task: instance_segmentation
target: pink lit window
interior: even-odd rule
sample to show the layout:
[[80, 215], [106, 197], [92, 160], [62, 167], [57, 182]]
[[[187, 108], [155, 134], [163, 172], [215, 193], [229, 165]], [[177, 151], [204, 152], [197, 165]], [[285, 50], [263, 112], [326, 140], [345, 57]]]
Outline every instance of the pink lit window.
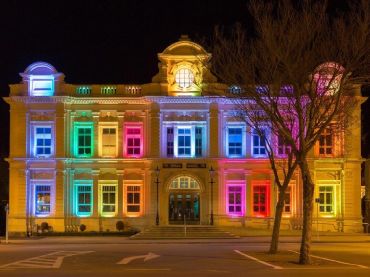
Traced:
[[244, 211], [243, 206], [245, 205], [243, 195], [243, 187], [239, 185], [234, 185], [232, 186], [228, 186], [227, 213], [231, 215], [243, 215]]
[[125, 126], [125, 141], [124, 139], [125, 144], [124, 146], [125, 156], [130, 157], [137, 157], [142, 156], [143, 151], [142, 134], [142, 127], [140, 126]]
[[269, 186], [267, 185], [254, 185], [253, 188], [253, 214], [256, 216], [260, 216], [264, 217], [268, 215], [269, 213]]

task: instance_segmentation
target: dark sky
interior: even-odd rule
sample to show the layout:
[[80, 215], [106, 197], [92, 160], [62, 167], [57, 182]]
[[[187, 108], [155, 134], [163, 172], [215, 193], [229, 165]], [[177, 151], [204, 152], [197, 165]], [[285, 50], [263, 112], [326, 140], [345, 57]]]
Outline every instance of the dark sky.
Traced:
[[[23, 71], [29, 64], [39, 60], [49, 62], [59, 71], [66, 75], [66, 82], [73, 83], [148, 83], [157, 72], [157, 54], [179, 38], [181, 34], [188, 34], [192, 39], [203, 38], [211, 35], [215, 25], [223, 25], [230, 26], [239, 21], [247, 23], [247, 0], [217, 1], [219, 0], [185, 1], [148, 1], [138, 0], [94, 1], [90, 0], [82, 1], [15, 1], [1, 0], [0, 5], [0, 95], [6, 97], [9, 93], [8, 84], [21, 81], [18, 73]], [[0, 100], [1, 115], [0, 152], [2, 157], [8, 156], [8, 144], [7, 125], [8, 117], [7, 106]]]
[[[250, 27], [247, 9], [248, 0], [176, 0], [168, 1], [120, 0], [112, 1], [108, 0], [42, 1], [0, 0], [0, 97], [9, 95], [8, 84], [20, 82], [19, 73], [32, 63], [40, 60], [48, 62], [66, 75], [66, 82], [73, 83], [148, 83], [157, 72], [157, 54], [179, 38], [181, 34], [187, 34], [194, 40], [210, 37], [216, 25], [231, 26], [238, 21]], [[0, 158], [8, 156], [8, 107], [0, 99]], [[341, 7], [347, 0], [330, 0], [331, 7]]]

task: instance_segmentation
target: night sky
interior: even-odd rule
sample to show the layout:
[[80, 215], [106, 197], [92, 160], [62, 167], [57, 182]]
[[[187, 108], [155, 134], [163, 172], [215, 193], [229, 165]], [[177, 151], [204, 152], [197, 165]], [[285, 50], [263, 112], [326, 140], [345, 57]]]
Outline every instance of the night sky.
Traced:
[[[19, 72], [23, 72], [26, 67], [36, 61], [44, 61], [50, 63], [60, 72], [66, 74], [66, 83], [149, 83], [157, 71], [157, 53], [161, 52], [169, 45], [178, 40], [181, 34], [188, 34], [193, 40], [197, 41], [211, 36], [216, 24], [228, 27], [239, 21], [246, 26], [251, 25], [247, 10], [247, 0], [218, 1], [214, 0], [182, 1], [178, 0], [168, 1], [121, 0], [113, 1], [104, 0], [98, 1], [19, 1], [1, 0], [0, 5], [0, 96], [7, 96], [9, 92], [8, 84], [20, 82]], [[0, 160], [8, 156], [8, 124], [9, 118], [7, 105], [0, 99], [1, 122], [0, 133]], [[0, 162], [0, 200], [6, 198], [5, 177], [8, 169], [4, 162]], [[370, 119], [370, 105], [366, 106], [364, 116]], [[338, 5], [339, 1], [331, 1], [334, 5]]]

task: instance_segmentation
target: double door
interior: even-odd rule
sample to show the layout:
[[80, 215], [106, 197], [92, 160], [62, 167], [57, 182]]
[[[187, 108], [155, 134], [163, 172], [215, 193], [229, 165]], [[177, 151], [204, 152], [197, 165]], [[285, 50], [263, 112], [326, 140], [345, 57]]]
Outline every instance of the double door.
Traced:
[[189, 191], [181, 191], [179, 192], [170, 192], [169, 197], [169, 224], [200, 224], [200, 203], [199, 192]]

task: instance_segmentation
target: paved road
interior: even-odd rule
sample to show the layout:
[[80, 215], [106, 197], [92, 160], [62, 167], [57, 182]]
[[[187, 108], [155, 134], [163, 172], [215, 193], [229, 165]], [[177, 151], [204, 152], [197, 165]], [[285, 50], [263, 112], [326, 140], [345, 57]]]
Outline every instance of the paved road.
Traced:
[[268, 243], [238, 240], [214, 241], [132, 241], [110, 238], [88, 239], [64, 239], [42, 240], [25, 243], [20, 242], [7, 245], [0, 244], [0, 276], [85, 276], [105, 276], [109, 277], [122, 276], [185, 276], [189, 277], [204, 276], [299, 276], [328, 276], [332, 274], [336, 276], [370, 276], [370, 242], [342, 243], [335, 242], [329, 243], [314, 243], [313, 248], [313, 265], [301, 266], [296, 263], [298, 256], [294, 251], [298, 251], [300, 245], [295, 242], [286, 242], [281, 244], [281, 255], [267, 255]]

